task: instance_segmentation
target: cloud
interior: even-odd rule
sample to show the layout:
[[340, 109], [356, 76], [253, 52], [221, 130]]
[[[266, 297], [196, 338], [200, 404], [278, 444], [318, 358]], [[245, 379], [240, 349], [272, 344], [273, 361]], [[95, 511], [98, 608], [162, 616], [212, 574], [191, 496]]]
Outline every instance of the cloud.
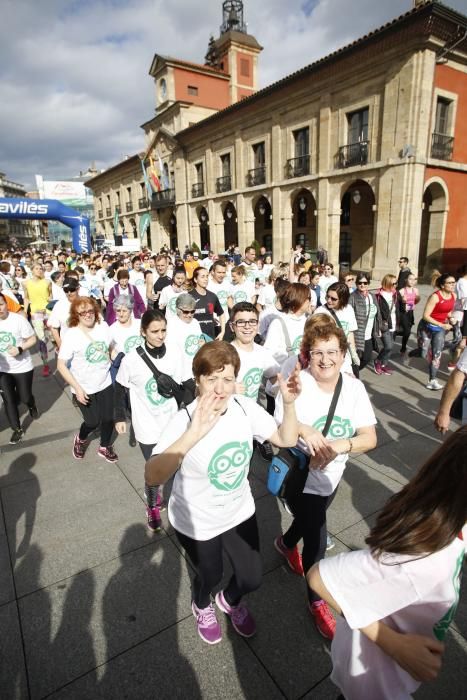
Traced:
[[[203, 63], [210, 33], [217, 37], [222, 19], [222, 0], [205, 0], [201, 5], [191, 0], [46, 0], [34, 3], [29, 0], [3, 0], [0, 33], [0, 169], [10, 177], [32, 188], [36, 172], [50, 179], [75, 175], [95, 161], [98, 167], [107, 167], [144, 148], [144, 133], [138, 126], [154, 114], [154, 86], [148, 71], [155, 52]], [[265, 48], [260, 57], [260, 85], [264, 86], [352, 41], [409, 9], [411, 0], [394, 0], [390, 3], [376, 3], [372, 0], [314, 0], [244, 0], [245, 16], [249, 30]], [[451, 0], [450, 5], [460, 10], [466, 0]]]

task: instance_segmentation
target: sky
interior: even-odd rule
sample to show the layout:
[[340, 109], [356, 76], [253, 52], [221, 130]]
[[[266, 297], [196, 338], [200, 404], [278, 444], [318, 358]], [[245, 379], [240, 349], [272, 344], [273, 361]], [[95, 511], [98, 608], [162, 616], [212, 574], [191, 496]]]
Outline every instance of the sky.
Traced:
[[[42, 174], [45, 179], [59, 179], [76, 176], [94, 161], [98, 169], [104, 169], [144, 149], [144, 132], [139, 126], [154, 115], [155, 104], [154, 83], [148, 72], [155, 53], [203, 63], [210, 35], [218, 37], [222, 16], [222, 0], [38, 0], [2, 0], [2, 20], [0, 26], [0, 170], [10, 179], [34, 190], [36, 174]], [[249, 30], [264, 48], [259, 60], [260, 88], [265, 86], [349, 43], [410, 9], [411, 0], [244, 0], [244, 16]], [[448, 6], [466, 12], [466, 0], [449, 0]]]

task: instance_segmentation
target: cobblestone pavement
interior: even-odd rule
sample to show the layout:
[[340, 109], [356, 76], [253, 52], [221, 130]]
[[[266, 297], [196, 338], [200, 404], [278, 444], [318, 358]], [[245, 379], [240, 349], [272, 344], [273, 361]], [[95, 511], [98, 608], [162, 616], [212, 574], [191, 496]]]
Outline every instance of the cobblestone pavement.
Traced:
[[[37, 422], [24, 417], [25, 439], [17, 446], [10, 446], [4, 412], [0, 409], [0, 697], [4, 700], [15, 698], [159, 698], [245, 698], [334, 699], [339, 694], [328, 678], [331, 668], [328, 648], [313, 627], [306, 610], [303, 581], [287, 570], [273, 546], [273, 539], [289, 522], [289, 517], [265, 488], [267, 464], [255, 456], [250, 477], [257, 505], [264, 569], [263, 587], [248, 599], [258, 623], [258, 634], [250, 641], [237, 637], [223, 619], [224, 640], [218, 646], [208, 647], [198, 638], [190, 608], [190, 568], [165, 517], [162, 535], [150, 535], [145, 526], [143, 494], [143, 460], [138, 448], [129, 448], [128, 438], [117, 438], [118, 465], [111, 465], [97, 458], [95, 439], [82, 463], [72, 459], [71, 443], [80, 418], [56, 373], [49, 378], [35, 377], [35, 392], [41, 416]], [[442, 440], [431, 425], [441, 394], [425, 390], [426, 368], [422, 360], [414, 359], [409, 367], [399, 364], [396, 344], [392, 377], [375, 375], [369, 368], [362, 373], [378, 415], [378, 447], [367, 455], [352, 459], [329, 514], [329, 529], [337, 543], [330, 555], [361, 546], [378, 509], [413, 473]], [[454, 627], [449, 634], [443, 671], [436, 683], [421, 688], [415, 696], [421, 699], [465, 698], [467, 683], [467, 597], [464, 589]], [[440, 380], [448, 378], [444, 357]]]

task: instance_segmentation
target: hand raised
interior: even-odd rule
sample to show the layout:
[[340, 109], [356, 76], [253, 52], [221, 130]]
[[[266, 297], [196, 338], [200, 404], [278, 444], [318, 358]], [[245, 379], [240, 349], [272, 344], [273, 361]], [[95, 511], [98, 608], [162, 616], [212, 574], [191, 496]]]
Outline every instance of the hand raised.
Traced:
[[298, 361], [289, 377], [286, 381], [279, 372], [277, 379], [284, 404], [289, 404], [294, 402], [301, 392], [301, 384], [300, 375], [301, 367]]

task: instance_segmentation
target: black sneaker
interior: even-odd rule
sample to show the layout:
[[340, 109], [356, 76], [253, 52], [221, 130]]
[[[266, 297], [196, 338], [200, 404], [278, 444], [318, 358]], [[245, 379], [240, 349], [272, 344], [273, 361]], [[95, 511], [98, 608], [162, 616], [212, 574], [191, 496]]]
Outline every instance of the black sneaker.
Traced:
[[9, 444], [17, 444], [22, 440], [24, 435], [24, 431], [20, 428], [14, 430], [10, 438]]
[[39, 413], [36, 405], [35, 404], [31, 407], [29, 407], [29, 414], [31, 418], [35, 420], [39, 418]]

